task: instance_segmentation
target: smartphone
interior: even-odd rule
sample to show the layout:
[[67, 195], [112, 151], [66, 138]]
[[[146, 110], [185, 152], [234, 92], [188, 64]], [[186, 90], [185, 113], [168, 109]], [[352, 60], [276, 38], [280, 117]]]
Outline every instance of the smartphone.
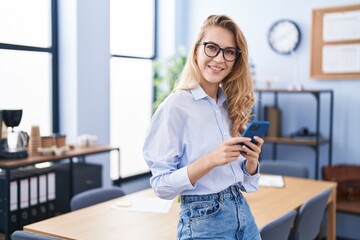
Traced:
[[[255, 144], [257, 144], [257, 142], [252, 138], [255, 136], [261, 137], [262, 138], [265, 134], [270, 124], [268, 121], [252, 121], [247, 127], [244, 132], [243, 131], [242, 137], [246, 137], [251, 138], [251, 142]], [[243, 141], [239, 143], [239, 145], [244, 145]], [[239, 152], [246, 154], [246, 152], [242, 151]]]

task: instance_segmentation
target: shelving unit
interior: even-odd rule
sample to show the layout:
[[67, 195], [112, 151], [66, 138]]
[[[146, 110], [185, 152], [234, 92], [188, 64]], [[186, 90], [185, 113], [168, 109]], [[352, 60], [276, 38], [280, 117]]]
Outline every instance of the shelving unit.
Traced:
[[[258, 98], [257, 113], [260, 120], [264, 119], [263, 112], [263, 107], [262, 98], [264, 94], [272, 94], [274, 98], [273, 102], [275, 107], [278, 107], [279, 103], [279, 95], [293, 95], [295, 94], [310, 95], [314, 96], [315, 100], [316, 108], [316, 119], [315, 117], [316, 125], [316, 129], [315, 131], [316, 135], [314, 140], [310, 139], [300, 139], [282, 136], [280, 137], [265, 137], [265, 143], [272, 144], [272, 156], [273, 160], [277, 160], [277, 145], [281, 144], [288, 145], [310, 146], [315, 152], [315, 178], [318, 179], [319, 175], [320, 146], [324, 145], [328, 145], [328, 166], [332, 165], [332, 138], [333, 116], [333, 107], [334, 103], [333, 90], [298, 90], [276, 89], [256, 89], [256, 93], [258, 94]], [[321, 116], [320, 109], [322, 105], [321, 98], [322, 95], [328, 95], [330, 99], [329, 104], [329, 128], [328, 133], [326, 137], [322, 137], [320, 133], [320, 122], [322, 118], [326, 119], [326, 116]], [[287, 111], [284, 108], [283, 111]]]
[[[67, 152], [67, 153], [58, 156], [54, 155], [49, 156], [31, 155], [29, 157], [22, 159], [0, 159], [0, 167], [2, 175], [4, 182], [1, 189], [0, 194], [0, 221], [2, 225], [3, 223], [4, 232], [2, 232], [5, 240], [10, 239], [11, 232], [10, 231], [10, 226], [11, 222], [10, 215], [11, 210], [10, 209], [10, 183], [13, 177], [12, 171], [23, 167], [32, 166], [39, 163], [48, 162], [53, 162], [53, 163], [68, 159], [69, 163], [68, 165], [69, 171], [69, 185], [68, 187], [69, 191], [68, 196], [71, 198], [74, 194], [73, 184], [74, 180], [74, 158], [79, 158], [80, 161], [85, 162], [85, 157], [96, 154], [105, 153], [113, 151], [117, 151], [120, 159], [120, 150], [118, 147], [106, 146], [92, 146], [90, 147], [76, 148]], [[18, 200], [17, 202], [18, 206], [17, 209], [20, 209], [19, 200], [19, 192], [17, 195]], [[16, 213], [16, 219], [19, 219], [18, 213]]]

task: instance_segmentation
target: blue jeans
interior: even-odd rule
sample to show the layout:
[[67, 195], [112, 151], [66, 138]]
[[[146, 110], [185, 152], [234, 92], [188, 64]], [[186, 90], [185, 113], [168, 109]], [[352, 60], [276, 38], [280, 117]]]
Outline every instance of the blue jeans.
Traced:
[[187, 195], [181, 196], [181, 204], [179, 218], [178, 229], [177, 227], [178, 240], [186, 240], [207, 239], [216, 240], [220, 239], [225, 240], [238, 240], [242, 239], [247, 240], [261, 240], [260, 234], [246, 200], [241, 193], [240, 187], [236, 184], [218, 193], [205, 195]]

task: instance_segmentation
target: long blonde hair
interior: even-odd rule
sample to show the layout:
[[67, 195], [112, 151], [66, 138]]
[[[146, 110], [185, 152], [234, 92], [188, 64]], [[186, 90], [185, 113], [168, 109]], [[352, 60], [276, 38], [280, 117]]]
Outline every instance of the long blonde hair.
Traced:
[[231, 132], [233, 136], [240, 136], [249, 122], [251, 117], [251, 113], [255, 102], [253, 84], [248, 62], [248, 50], [246, 40], [238, 25], [231, 19], [227, 16], [223, 15], [210, 15], [204, 22], [202, 26], [195, 42], [191, 49], [186, 63], [180, 75], [174, 90], [181, 89], [191, 89], [199, 85], [202, 76], [196, 60], [196, 52], [200, 42], [209, 26], [217, 26], [222, 27], [231, 31], [235, 38], [236, 47], [241, 50], [241, 54], [237, 59], [230, 74], [223, 79], [220, 86], [224, 91], [227, 97], [228, 113], [232, 123]]

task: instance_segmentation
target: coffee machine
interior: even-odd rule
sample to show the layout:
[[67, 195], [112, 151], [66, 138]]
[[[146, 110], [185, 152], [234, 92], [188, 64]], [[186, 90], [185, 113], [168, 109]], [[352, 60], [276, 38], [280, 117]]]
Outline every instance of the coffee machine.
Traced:
[[3, 127], [3, 121], [5, 126], [12, 129], [3, 136], [4, 129], [0, 129], [0, 159], [18, 159], [25, 158], [29, 155], [26, 150], [27, 143], [29, 139], [28, 135], [24, 132], [15, 131], [15, 127], [19, 126], [22, 116], [22, 110], [0, 110], [0, 118], [1, 122], [0, 122]]

